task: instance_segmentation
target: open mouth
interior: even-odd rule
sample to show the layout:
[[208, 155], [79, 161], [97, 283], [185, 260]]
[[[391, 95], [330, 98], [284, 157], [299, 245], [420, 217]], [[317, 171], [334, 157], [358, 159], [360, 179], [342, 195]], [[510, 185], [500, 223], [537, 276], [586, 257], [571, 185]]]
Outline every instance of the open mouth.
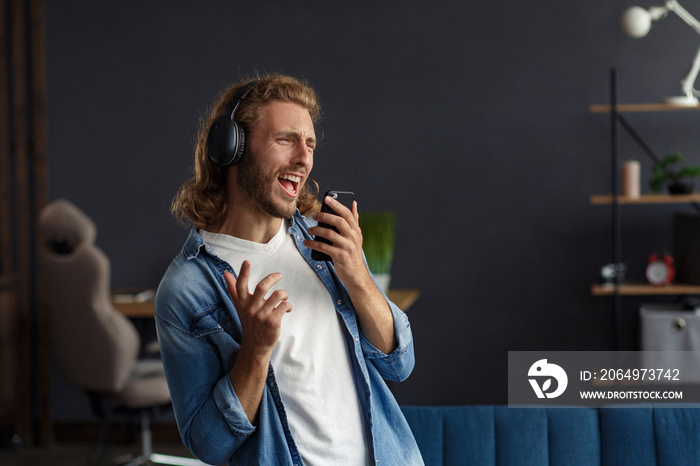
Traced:
[[287, 174], [283, 174], [277, 179], [283, 188], [289, 195], [294, 196], [298, 196], [299, 187], [302, 177], [297, 175]]

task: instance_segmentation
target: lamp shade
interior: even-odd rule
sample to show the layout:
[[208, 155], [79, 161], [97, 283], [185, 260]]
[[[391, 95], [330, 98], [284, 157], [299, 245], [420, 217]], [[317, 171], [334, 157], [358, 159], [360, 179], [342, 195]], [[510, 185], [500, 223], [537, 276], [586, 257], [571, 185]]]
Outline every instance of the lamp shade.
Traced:
[[625, 33], [634, 38], [640, 38], [646, 36], [651, 28], [652, 18], [650, 12], [636, 5], [625, 10], [621, 18], [621, 26]]

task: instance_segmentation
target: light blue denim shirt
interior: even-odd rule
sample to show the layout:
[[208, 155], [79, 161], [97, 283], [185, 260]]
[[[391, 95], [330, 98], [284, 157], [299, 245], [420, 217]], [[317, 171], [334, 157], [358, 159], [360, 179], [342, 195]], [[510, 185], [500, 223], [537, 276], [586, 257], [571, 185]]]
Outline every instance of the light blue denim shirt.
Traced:
[[[240, 320], [226, 287], [224, 272], [234, 272], [228, 263], [211, 254], [198, 232], [192, 229], [182, 250], [169, 267], [158, 289], [155, 304], [156, 326], [176, 419], [184, 444], [199, 458], [208, 464], [253, 465], [302, 465], [302, 460], [290, 431], [274, 374], [274, 368], [270, 366], [256, 427], [250, 423], [234, 391], [228, 374], [240, 347], [242, 329]], [[306, 231], [313, 223], [297, 212], [290, 222], [290, 230], [301, 254], [325, 284], [345, 325], [344, 330], [351, 352], [352, 371], [371, 439], [370, 452], [376, 465], [423, 465], [417, 445], [396, 401], [383, 379], [400, 382], [407, 378], [414, 367], [414, 353], [411, 329], [406, 314], [388, 300], [394, 317], [397, 348], [388, 355], [375, 348], [359, 331], [356, 313], [352, 306], [346, 287], [338, 278], [331, 262], [318, 262], [311, 259], [311, 250], [301, 243], [311, 237]]]

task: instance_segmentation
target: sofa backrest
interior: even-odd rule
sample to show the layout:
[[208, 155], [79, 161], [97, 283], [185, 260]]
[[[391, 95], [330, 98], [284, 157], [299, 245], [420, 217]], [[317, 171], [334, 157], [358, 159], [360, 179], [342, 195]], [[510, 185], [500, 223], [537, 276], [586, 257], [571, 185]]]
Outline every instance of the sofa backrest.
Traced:
[[506, 406], [403, 406], [402, 410], [413, 432], [427, 466], [477, 465], [492, 466], [568, 466], [575, 465], [636, 466], [700, 464], [700, 409], [700, 405], [637, 405], [633, 407], [577, 408], [544, 407], [510, 408]]

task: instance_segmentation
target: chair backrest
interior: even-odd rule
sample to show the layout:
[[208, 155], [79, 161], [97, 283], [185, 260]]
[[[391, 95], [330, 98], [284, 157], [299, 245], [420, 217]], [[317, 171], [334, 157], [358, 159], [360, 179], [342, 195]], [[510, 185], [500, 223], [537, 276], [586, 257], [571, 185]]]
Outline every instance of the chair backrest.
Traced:
[[39, 230], [42, 238], [39, 250], [40, 272], [47, 295], [47, 300], [52, 348], [62, 370], [69, 382], [86, 391], [109, 393], [121, 390], [129, 377], [139, 352], [140, 340], [136, 329], [128, 319], [113, 308], [110, 293], [111, 266], [108, 258], [94, 243], [96, 235], [95, 224], [78, 208], [66, 200], [56, 200], [42, 209], [39, 219]]

